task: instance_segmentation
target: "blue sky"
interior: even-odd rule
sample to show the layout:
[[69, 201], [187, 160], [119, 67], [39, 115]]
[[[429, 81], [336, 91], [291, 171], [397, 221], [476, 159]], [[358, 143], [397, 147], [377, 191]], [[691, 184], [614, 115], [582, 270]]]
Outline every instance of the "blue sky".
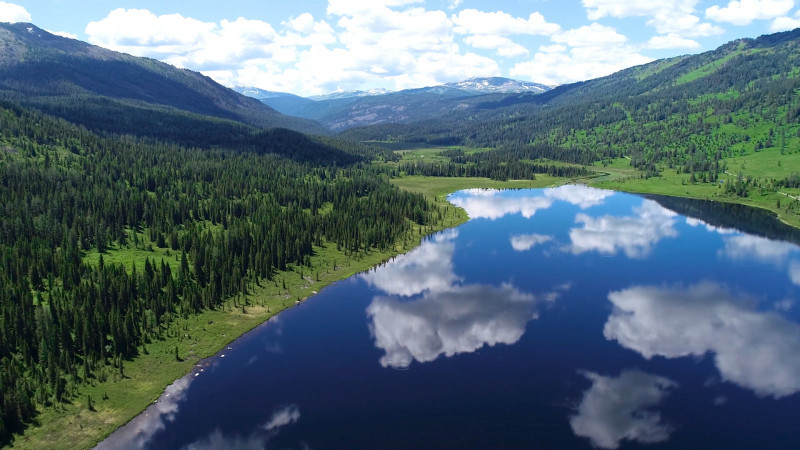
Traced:
[[728, 41], [800, 27], [800, 3], [793, 0], [525, 0], [301, 0], [293, 1], [249, 0], [135, 1], [113, 0], [40, 0], [8, 2], [0, 1], [0, 22], [31, 22], [44, 29], [118, 51], [155, 58], [177, 66], [197, 70], [228, 86], [243, 85], [307, 96], [345, 90], [383, 88], [394, 90], [433, 85], [478, 76], [502, 76], [554, 85], [593, 78], [659, 58], [711, 50]]

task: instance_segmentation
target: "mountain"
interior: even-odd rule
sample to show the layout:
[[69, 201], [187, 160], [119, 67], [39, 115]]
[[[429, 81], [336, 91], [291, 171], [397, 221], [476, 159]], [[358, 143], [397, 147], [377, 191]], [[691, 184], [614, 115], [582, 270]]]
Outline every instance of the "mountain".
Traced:
[[[28, 23], [0, 24], [0, 96], [82, 124], [90, 128], [113, 132], [137, 134], [145, 124], [158, 136], [165, 123], [180, 124], [203, 122], [206, 116], [219, 119], [213, 126], [237, 127], [236, 123], [263, 129], [279, 127], [310, 133], [326, 133], [325, 129], [314, 121], [286, 116], [256, 100], [233, 91], [196, 72], [177, 68], [152, 59], [136, 57], [109, 50], [83, 42], [54, 35]], [[131, 116], [128, 124], [122, 116]], [[221, 126], [224, 121], [235, 122]]]
[[493, 93], [499, 93], [503, 94], [529, 92], [536, 93], [542, 93], [550, 90], [552, 87], [538, 83], [515, 80], [501, 77], [490, 77], [486, 78], [473, 78], [459, 82], [447, 83], [445, 86], [473, 93], [477, 95]]
[[362, 97], [387, 94], [391, 92], [389, 89], [377, 88], [365, 91], [360, 90], [335, 92], [333, 93], [308, 97], [309, 99], [318, 101], [325, 100], [332, 100]]
[[470, 109], [476, 104], [490, 99], [477, 100], [479, 96], [494, 94], [525, 93], [537, 94], [547, 92], [551, 87], [537, 83], [527, 82], [498, 77], [472, 79], [440, 85], [392, 92], [381, 90], [340, 92], [326, 95], [307, 98], [300, 97], [290, 94], [262, 91], [252, 88], [240, 88], [238, 91], [252, 96], [284, 114], [316, 120], [333, 131], [340, 131], [353, 127], [386, 123], [404, 123], [437, 118], [456, 110]]
[[557, 87], [542, 94], [524, 93], [475, 97], [481, 101], [438, 118], [399, 125], [385, 124], [347, 130], [341, 136], [359, 140], [388, 140], [425, 143], [443, 143], [481, 147], [498, 147], [512, 150], [528, 158], [555, 157], [581, 163], [625, 157], [647, 176], [656, 176], [667, 168], [713, 181], [726, 172], [724, 158], [752, 154], [768, 149], [781, 155], [800, 149], [800, 95], [800, 28], [792, 31], [733, 41], [707, 52], [664, 59], [626, 69], [605, 77]]

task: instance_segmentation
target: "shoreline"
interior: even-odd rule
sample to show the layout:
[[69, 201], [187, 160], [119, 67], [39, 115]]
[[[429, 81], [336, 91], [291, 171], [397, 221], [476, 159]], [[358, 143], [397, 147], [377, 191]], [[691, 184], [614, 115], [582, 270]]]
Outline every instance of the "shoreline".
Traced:
[[[230, 298], [221, 309], [204, 311], [187, 319], [177, 319], [168, 330], [182, 334], [177, 343], [171, 338], [147, 344], [138, 358], [124, 363], [118, 374], [109, 375], [108, 381], [79, 386], [71, 404], [53, 406], [40, 410], [37, 426], [28, 428], [25, 434], [15, 437], [12, 448], [91, 448], [134, 419], [163, 394], [166, 388], [191, 372], [199, 361], [213, 357], [231, 343], [283, 311], [305, 300], [330, 285], [382, 264], [417, 247], [426, 236], [461, 225], [469, 219], [465, 211], [446, 201], [448, 194], [464, 188], [490, 188], [513, 189], [541, 188], [581, 182], [593, 187], [637, 194], [648, 193], [706, 200], [712, 199], [653, 191], [636, 191], [604, 186], [586, 179], [562, 179], [551, 177], [503, 182], [475, 178], [447, 179], [404, 178], [392, 180], [400, 188], [423, 193], [438, 207], [444, 208], [445, 214], [440, 224], [413, 231], [410, 240], [396, 244], [392, 251], [374, 252], [358, 257], [345, 257], [342, 253], [323, 246], [312, 260], [312, 268], [333, 265], [314, 281], [311, 275], [300, 277], [295, 268], [276, 274], [273, 287], [266, 281], [252, 290], [246, 298]], [[778, 216], [779, 220], [795, 228], [800, 227], [783, 219], [779, 213], [769, 208], [732, 199], [713, 199], [768, 210]], [[277, 287], [278, 279], [288, 284], [284, 295]], [[88, 397], [92, 399], [95, 411], [88, 411]], [[337, 266], [337, 258], [345, 265]], [[176, 359], [176, 349], [181, 360]]]
[[[317, 253], [312, 259], [312, 268], [292, 268], [277, 274], [272, 281], [261, 280], [261, 286], [254, 286], [248, 296], [228, 299], [221, 309], [207, 310], [186, 319], [177, 318], [166, 333], [178, 336], [146, 344], [134, 360], [124, 362], [121, 370], [107, 366], [90, 383], [76, 387], [77, 394], [69, 404], [40, 407], [35, 426], [31, 425], [11, 443], [11, 447], [23, 449], [72, 448], [92, 448], [143, 412], [160, 397], [166, 388], [191, 372], [198, 362], [214, 356], [240, 337], [287, 309], [306, 300], [328, 286], [380, 265], [417, 247], [426, 236], [463, 224], [469, 219], [464, 211], [445, 201], [430, 198], [436, 206], [444, 208], [445, 213], [439, 224], [422, 228], [413, 227], [409, 235], [398, 240], [392, 250], [381, 251], [373, 250], [357, 257], [344, 255], [329, 244], [315, 249]], [[89, 410], [89, 397], [94, 411]], [[105, 376], [107, 381], [99, 382]]]

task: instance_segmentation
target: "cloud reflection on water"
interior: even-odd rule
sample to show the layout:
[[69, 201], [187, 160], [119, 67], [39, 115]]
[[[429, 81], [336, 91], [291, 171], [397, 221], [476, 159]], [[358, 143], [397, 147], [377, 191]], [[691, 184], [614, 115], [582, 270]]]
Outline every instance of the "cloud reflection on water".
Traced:
[[267, 422], [250, 433], [244, 436], [236, 434], [228, 435], [224, 434], [220, 429], [213, 430], [209, 435], [183, 447], [184, 450], [214, 450], [218, 449], [235, 450], [251, 450], [268, 448], [267, 444], [269, 440], [276, 436], [282, 427], [295, 423], [300, 419], [300, 411], [296, 405], [289, 405], [276, 410]]
[[375, 340], [375, 345], [386, 352], [380, 359], [381, 366], [400, 368], [409, 366], [413, 360], [420, 362], [433, 361], [441, 355], [450, 356], [461, 353], [473, 352], [485, 345], [514, 344], [523, 335], [527, 322], [537, 317], [535, 309], [538, 300], [535, 296], [521, 292], [509, 284], [504, 284], [498, 287], [483, 285], [453, 286], [449, 291], [425, 294], [421, 299], [405, 302], [389, 297], [376, 297], [366, 310], [371, 321], [370, 328]]
[[585, 392], [575, 415], [570, 417], [570, 425], [577, 436], [589, 438], [593, 446], [610, 449], [618, 448], [622, 440], [631, 440], [643, 443], [654, 443], [668, 440], [673, 428], [662, 422], [660, 414], [649, 409], [659, 404], [677, 384], [666, 378], [649, 374], [636, 370], [623, 371], [618, 377], [609, 377], [590, 372], [583, 373], [592, 383], [591, 387]]
[[186, 393], [194, 377], [194, 373], [190, 373], [168, 386], [157, 401], [127, 424], [121, 427], [105, 440], [97, 445], [96, 450], [111, 449], [141, 449], [146, 448], [155, 434], [166, 428], [168, 422], [172, 422], [178, 413], [181, 402], [185, 399]]
[[800, 325], [773, 311], [756, 310], [757, 302], [751, 297], [733, 293], [715, 282], [704, 282], [686, 287], [637, 286], [609, 293], [608, 298], [615, 307], [604, 327], [605, 337], [639, 353], [647, 359], [657, 356], [672, 358], [713, 353], [715, 364], [724, 380], [754, 391], [758, 395], [779, 398], [800, 392]]
[[461, 191], [449, 199], [451, 203], [464, 209], [471, 219], [482, 218], [493, 220], [512, 214], [521, 214], [526, 218], [532, 217], [537, 211], [549, 208], [553, 205], [553, 200], [544, 196], [510, 197], [498, 195], [503, 191], [490, 189], [481, 190], [472, 189]]
[[614, 195], [614, 191], [592, 188], [583, 185], [565, 185], [554, 188], [548, 188], [543, 190], [546, 197], [567, 202], [580, 207], [581, 209], [585, 209], [603, 204], [606, 198]]
[[[409, 366], [413, 361], [424, 362], [432, 361], [442, 355], [448, 356], [475, 351], [485, 345], [513, 344], [523, 335], [527, 322], [537, 317], [536, 307], [539, 303], [554, 300], [559, 294], [551, 293], [538, 297], [520, 291], [508, 283], [495, 286], [476, 284], [462, 286], [453, 271], [452, 258], [455, 247], [452, 241], [458, 234], [453, 232], [439, 235], [408, 254], [401, 256], [375, 271], [362, 276], [366, 282], [383, 290], [390, 296], [376, 296], [367, 309], [370, 329], [377, 347], [386, 352], [379, 360], [383, 367], [403, 368]], [[422, 294], [421, 298], [404, 301], [392, 296], [412, 296]]]
[[553, 236], [534, 234], [525, 234], [523, 235], [512, 236], [510, 241], [512, 248], [516, 251], [528, 251], [534, 246], [548, 242], [552, 240]]
[[575, 222], [583, 225], [582, 228], [571, 228], [570, 233], [571, 245], [567, 249], [576, 255], [587, 252], [594, 251], [604, 254], [614, 255], [621, 251], [629, 258], [642, 258], [647, 256], [654, 245], [664, 238], [677, 236], [674, 226], [676, 214], [650, 200], [644, 200], [640, 206], [632, 209], [636, 215], [622, 217], [606, 215], [598, 218], [594, 218], [582, 213], [576, 216]]
[[483, 218], [494, 220], [512, 214], [520, 214], [527, 219], [534, 216], [537, 211], [550, 208], [556, 200], [570, 203], [584, 209], [602, 204], [606, 198], [613, 195], [613, 191], [592, 188], [582, 185], [565, 185], [554, 188], [548, 188], [541, 191], [544, 195], [532, 195], [520, 197], [499, 195], [504, 191], [496, 189], [469, 189], [460, 191], [449, 198], [450, 202], [457, 206], [465, 209], [471, 219]]

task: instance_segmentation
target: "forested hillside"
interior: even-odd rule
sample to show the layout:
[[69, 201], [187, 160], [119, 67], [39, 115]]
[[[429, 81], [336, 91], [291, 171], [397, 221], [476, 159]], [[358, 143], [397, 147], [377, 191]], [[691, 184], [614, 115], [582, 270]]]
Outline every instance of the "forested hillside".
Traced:
[[[203, 128], [203, 115], [265, 129], [278, 127], [325, 135], [325, 128], [313, 121], [283, 115], [256, 100], [237, 93], [196, 72], [177, 68], [152, 59], [135, 57], [51, 34], [31, 24], [21, 23], [12, 24], [0, 23], [0, 96], [79, 123], [93, 130], [146, 135], [174, 133], [184, 127]], [[220, 122], [212, 122], [218, 128]]]
[[309, 99], [287, 94], [276, 93], [254, 89], [240, 88], [239, 92], [245, 93], [286, 114], [316, 120], [335, 132], [353, 127], [376, 124], [417, 122], [421, 120], [436, 119], [453, 111], [472, 111], [476, 105], [503, 98], [503, 94], [514, 93], [525, 93], [536, 94], [548, 91], [551, 87], [537, 83], [520, 81], [498, 77], [477, 78], [434, 86], [373, 94], [365, 92], [335, 94]]
[[[436, 222], [438, 213], [421, 195], [403, 192], [388, 183], [379, 171], [355, 162], [360, 159], [340, 150], [330, 159], [301, 158], [300, 162], [264, 152], [197, 149], [131, 137], [102, 137], [79, 126], [9, 103], [0, 103], [0, 243], [0, 444], [6, 444], [36, 418], [37, 407], [72, 402], [83, 383], [101, 381], [116, 373], [124, 377], [124, 363], [146, 351], [149, 342], [170, 338], [170, 324], [176, 319], [219, 307], [227, 298], [247, 293], [248, 286], [272, 280], [276, 273], [291, 267], [307, 268], [311, 256], [322, 246], [333, 246], [350, 255], [391, 247], [415, 226]], [[140, 267], [106, 263], [103, 257], [111, 248], [145, 253], [155, 248], [174, 255], [175, 263], [148, 257]], [[286, 135], [275, 145], [293, 148], [292, 155], [302, 151], [304, 146], [325, 146], [298, 135]], [[99, 264], [86, 261], [87, 253], [99, 253]]]
[[[779, 149], [782, 154], [800, 149], [800, 30], [750, 39], [740, 39], [703, 54], [671, 58], [624, 70], [607, 77], [559, 87], [541, 95], [517, 94], [486, 102], [464, 113], [456, 111], [439, 120], [400, 125], [383, 125], [347, 130], [342, 136], [359, 140], [419, 142], [440, 145], [460, 145], [521, 150], [530, 158], [553, 158], [565, 161], [588, 163], [625, 157], [646, 176], [656, 176], [666, 168], [673, 168], [699, 181], [714, 182], [727, 170], [722, 160], [727, 157], [756, 153], [768, 148]], [[738, 186], [728, 186], [733, 192], [746, 193], [748, 180], [745, 176]]]

